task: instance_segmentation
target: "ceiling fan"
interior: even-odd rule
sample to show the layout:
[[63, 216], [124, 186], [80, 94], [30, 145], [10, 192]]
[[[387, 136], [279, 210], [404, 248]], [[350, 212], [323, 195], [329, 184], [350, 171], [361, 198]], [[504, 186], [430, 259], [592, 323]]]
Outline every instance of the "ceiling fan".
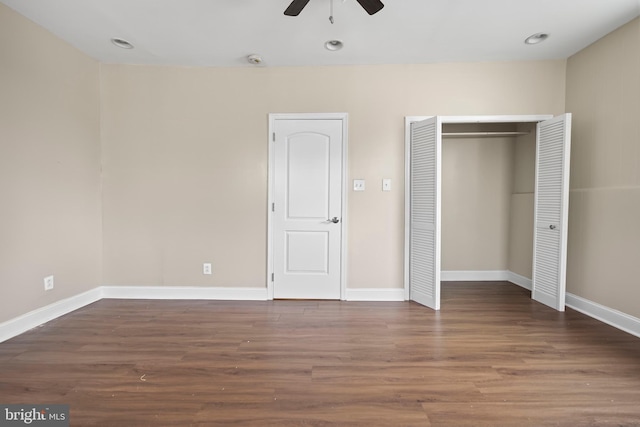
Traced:
[[[358, 2], [365, 10], [369, 15], [373, 15], [382, 9], [385, 5], [379, 0], [357, 0]], [[285, 10], [284, 14], [290, 16], [298, 16], [310, 0], [293, 0], [286, 10]]]

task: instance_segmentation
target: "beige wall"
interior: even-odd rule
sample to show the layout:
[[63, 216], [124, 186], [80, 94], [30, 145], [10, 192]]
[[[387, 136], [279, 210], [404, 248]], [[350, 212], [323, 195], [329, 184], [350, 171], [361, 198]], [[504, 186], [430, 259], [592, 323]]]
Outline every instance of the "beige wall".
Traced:
[[441, 269], [445, 271], [500, 271], [508, 269], [509, 253], [509, 229], [510, 201], [513, 184], [513, 174], [514, 138], [502, 137], [498, 138], [444, 138], [442, 152], [442, 242]]
[[[99, 71], [98, 64], [0, 3], [0, 322], [96, 287], [100, 284], [101, 246], [99, 95]], [[43, 288], [43, 277], [54, 274], [56, 288], [46, 293]]]
[[[555, 114], [564, 112], [565, 60], [533, 62], [327, 67], [255, 68], [217, 69], [111, 65], [101, 65], [102, 96], [104, 187], [104, 285], [264, 286], [266, 268], [267, 114], [279, 112], [349, 112], [349, 179], [366, 178], [368, 191], [348, 194], [349, 229], [348, 236], [348, 287], [403, 287], [404, 199], [403, 195], [404, 153], [404, 115]], [[202, 276], [200, 266], [207, 260], [213, 263], [214, 275]], [[392, 192], [381, 191], [381, 179], [392, 178]], [[505, 252], [495, 255], [506, 267]]]
[[567, 111], [573, 112], [572, 153], [567, 288], [568, 292], [640, 318], [640, 261], [640, 20], [636, 19], [570, 58], [567, 69]]
[[518, 136], [515, 140], [513, 163], [513, 191], [511, 195], [509, 226], [509, 253], [508, 270], [527, 278], [532, 279], [533, 243], [534, 212], [535, 170], [536, 136], [536, 128], [535, 124], [520, 125], [520, 131], [530, 132], [526, 135]]

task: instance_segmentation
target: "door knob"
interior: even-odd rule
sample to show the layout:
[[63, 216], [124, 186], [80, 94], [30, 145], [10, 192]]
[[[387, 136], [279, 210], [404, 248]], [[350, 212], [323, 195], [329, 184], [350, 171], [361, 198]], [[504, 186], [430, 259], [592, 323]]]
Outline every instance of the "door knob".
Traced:
[[548, 227], [552, 230], [556, 229], [556, 226], [552, 224], [553, 225], [551, 225]]
[[340, 220], [336, 217], [331, 218], [333, 219], [328, 219], [328, 221], [333, 223], [336, 224], [334, 223], [339, 223]]

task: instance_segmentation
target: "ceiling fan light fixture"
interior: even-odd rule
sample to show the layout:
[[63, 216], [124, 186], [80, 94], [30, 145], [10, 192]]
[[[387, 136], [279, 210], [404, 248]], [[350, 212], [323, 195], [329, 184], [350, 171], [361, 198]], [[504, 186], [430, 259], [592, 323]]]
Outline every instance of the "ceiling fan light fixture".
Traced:
[[330, 51], [337, 51], [343, 48], [344, 47], [344, 43], [340, 40], [330, 40], [326, 42], [325, 43], [325, 48]]
[[540, 43], [544, 41], [549, 37], [549, 33], [537, 33], [532, 35], [525, 39], [525, 44], [532, 45]]
[[[379, 0], [356, 0], [365, 10], [369, 15], [373, 15], [381, 10], [385, 5]], [[302, 10], [306, 7], [310, 0], [293, 0], [284, 12], [285, 15], [290, 16], [298, 16]]]
[[114, 45], [120, 48], [125, 49], [133, 49], [134, 47], [131, 43], [126, 40], [119, 38], [112, 38], [111, 41]]

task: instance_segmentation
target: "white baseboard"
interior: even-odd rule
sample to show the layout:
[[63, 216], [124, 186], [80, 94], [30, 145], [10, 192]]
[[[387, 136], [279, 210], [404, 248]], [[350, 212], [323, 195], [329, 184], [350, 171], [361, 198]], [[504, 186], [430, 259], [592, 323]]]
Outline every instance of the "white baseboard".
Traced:
[[515, 284], [520, 286], [530, 291], [532, 290], [532, 279], [526, 277], [510, 271], [508, 271], [508, 281]]
[[566, 298], [565, 302], [566, 306], [612, 326], [635, 336], [640, 337], [640, 319], [616, 310], [591, 301], [570, 293], [566, 293]]
[[187, 299], [210, 300], [267, 300], [267, 287], [191, 287], [169, 286], [102, 286], [102, 298], [125, 299], [169, 299], [182, 300]]
[[483, 270], [481, 271], [441, 271], [441, 281], [505, 281], [509, 280], [509, 272], [505, 270], [490, 271], [488, 270]]
[[532, 280], [513, 272], [506, 270], [499, 270], [491, 271], [483, 270], [481, 271], [441, 271], [441, 281], [508, 281], [530, 290], [532, 289]]
[[64, 299], [9, 320], [0, 324], [0, 343], [16, 336], [45, 323], [83, 307], [99, 300], [102, 298], [102, 292], [100, 287], [98, 287], [86, 292]]
[[405, 301], [405, 293], [404, 288], [355, 288], [349, 289], [346, 289], [346, 296], [345, 300], [350, 301]]
[[[129, 299], [177, 299], [242, 300], [267, 300], [267, 287], [235, 288], [180, 287], [136, 287], [102, 286], [35, 310], [0, 324], [0, 343], [38, 326], [104, 298]], [[566, 293], [566, 306], [640, 338], [640, 319], [572, 294]], [[496, 271], [492, 272], [442, 272], [442, 280], [459, 281], [486, 281], [507, 280], [525, 288], [531, 289], [531, 280], [511, 272]], [[346, 299], [348, 301], [404, 301], [404, 288], [364, 288], [362, 289], [346, 289]], [[452, 273], [449, 277], [444, 273]]]
[[211, 300], [267, 300], [267, 288], [227, 288], [187, 287], [146, 287], [124, 286], [101, 286], [80, 294], [51, 304], [0, 324], [0, 342], [10, 339], [40, 325], [104, 298], [127, 299], [188, 299]]

